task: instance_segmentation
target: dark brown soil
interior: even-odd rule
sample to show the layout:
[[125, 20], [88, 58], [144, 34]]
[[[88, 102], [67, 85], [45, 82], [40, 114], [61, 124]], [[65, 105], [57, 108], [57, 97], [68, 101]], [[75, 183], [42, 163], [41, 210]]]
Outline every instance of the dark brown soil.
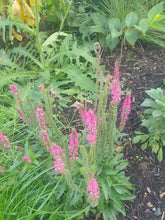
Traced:
[[[125, 204], [127, 215], [127, 217], [119, 216], [118, 220], [165, 220], [165, 197], [163, 193], [165, 192], [165, 158], [160, 164], [157, 160], [157, 156], [152, 154], [151, 149], [144, 151], [141, 150], [139, 145], [132, 145], [132, 138], [135, 136], [134, 132], [141, 129], [140, 125], [141, 123], [140, 115], [144, 111], [140, 105], [148, 95], [144, 92], [150, 89], [159, 87], [164, 88], [163, 81], [165, 78], [165, 49], [164, 49], [148, 44], [143, 48], [136, 46], [136, 48], [129, 48], [123, 51], [120, 68], [120, 75], [122, 79], [125, 79], [124, 84], [124, 88], [128, 88], [132, 90], [132, 101], [131, 112], [129, 116], [129, 120], [127, 122], [126, 131], [129, 135], [129, 143], [124, 149], [125, 157], [130, 163], [126, 171], [129, 176], [131, 176], [130, 180], [136, 189], [134, 193], [136, 197], [134, 203], [129, 203]], [[106, 69], [113, 73], [114, 63], [116, 59], [120, 57], [120, 50], [118, 49], [112, 54], [108, 53], [105, 55], [104, 62], [106, 65]]]

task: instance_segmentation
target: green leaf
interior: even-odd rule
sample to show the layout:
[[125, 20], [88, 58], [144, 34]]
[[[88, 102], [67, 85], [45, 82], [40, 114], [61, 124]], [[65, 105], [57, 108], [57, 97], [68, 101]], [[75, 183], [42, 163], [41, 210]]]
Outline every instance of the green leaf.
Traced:
[[157, 153], [159, 149], [159, 144], [157, 142], [153, 142], [152, 144], [151, 142], [152, 151], [155, 153]]
[[153, 22], [157, 15], [162, 13], [163, 9], [163, 4], [165, 3], [162, 2], [156, 5], [152, 8], [149, 10], [148, 15], [148, 22], [151, 23]]
[[138, 17], [136, 13], [135, 12], [131, 12], [126, 16], [125, 20], [127, 27], [130, 28], [134, 26], [137, 22], [138, 21]]
[[119, 170], [120, 171], [124, 169], [129, 163], [128, 161], [124, 161], [122, 162], [118, 165], [116, 166], [116, 170]]
[[63, 32], [56, 32], [52, 34], [51, 34], [42, 45], [44, 47], [50, 45], [54, 45], [54, 42], [56, 42], [58, 36], [67, 36], [69, 35]]
[[162, 115], [162, 111], [160, 110], [154, 110], [152, 113], [152, 115], [154, 118], [159, 117]]
[[153, 21], [153, 22], [157, 22], [165, 19], [165, 15], [159, 14], [157, 14]]
[[143, 103], [142, 102], [141, 106], [146, 107], [152, 107], [156, 104], [155, 103], [153, 100], [149, 99], [145, 99]]
[[139, 142], [140, 141], [141, 141], [143, 135], [137, 135], [139, 136], [135, 136], [133, 139], [133, 143], [135, 144]]
[[117, 38], [122, 35], [123, 32], [121, 30], [120, 32], [115, 29], [112, 29], [111, 34], [112, 38]]
[[120, 26], [120, 22], [119, 18], [114, 18], [110, 19], [109, 23], [109, 27], [111, 31], [115, 29], [118, 29]]
[[163, 159], [163, 154], [162, 147], [160, 147], [157, 158], [158, 158], [158, 160], [160, 163]]
[[141, 149], [144, 150], [147, 148], [148, 144], [148, 142], [146, 142], [141, 145]]
[[107, 35], [106, 38], [106, 43], [107, 47], [109, 47], [111, 51], [112, 53], [112, 51], [117, 45], [119, 41], [118, 38], [113, 38], [109, 35]]
[[144, 35], [147, 31], [148, 30], [147, 19], [142, 19], [141, 21], [140, 19], [139, 25], [135, 25], [136, 29], [137, 29], [143, 32]]
[[137, 34], [135, 30], [129, 30], [131, 31], [126, 31], [125, 36], [128, 42], [132, 44], [132, 45], [136, 42], [137, 38]]
[[146, 93], [152, 98], [156, 100], [156, 99], [160, 100], [164, 98], [163, 90], [160, 88], [155, 89], [147, 90]]
[[165, 32], [165, 26], [163, 24], [157, 23], [151, 23], [153, 24], [149, 25], [151, 27]]
[[106, 200], [108, 200], [109, 196], [109, 188], [107, 184], [107, 183], [104, 182], [104, 180], [101, 181], [101, 186], [103, 190], [104, 195]]

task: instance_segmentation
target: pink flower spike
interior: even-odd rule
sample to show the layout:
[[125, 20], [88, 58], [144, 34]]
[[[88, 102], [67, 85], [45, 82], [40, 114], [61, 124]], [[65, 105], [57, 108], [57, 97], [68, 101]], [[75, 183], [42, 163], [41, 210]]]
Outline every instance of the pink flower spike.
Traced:
[[7, 145], [9, 144], [9, 142], [8, 138], [4, 135], [2, 134], [4, 133], [0, 132], [0, 143], [6, 148], [11, 148], [11, 145]]
[[90, 110], [86, 111], [85, 107], [81, 104], [79, 108], [80, 110], [80, 114], [82, 118], [84, 124], [87, 132], [88, 133], [87, 140], [92, 146], [93, 148], [96, 143], [97, 133], [97, 128], [96, 117], [94, 112], [91, 108]]
[[72, 133], [70, 135], [70, 142], [69, 155], [71, 156], [72, 160], [76, 160], [78, 159], [77, 155], [78, 157], [78, 150], [79, 146], [78, 139], [78, 134], [75, 128]]
[[4, 171], [4, 166], [3, 168], [0, 164], [0, 172], [3, 173]]
[[31, 163], [31, 159], [27, 156], [24, 156], [23, 159], [23, 161], [28, 161], [26, 162]]
[[10, 88], [12, 92], [16, 97], [17, 94], [18, 96], [20, 92], [19, 91], [17, 87], [15, 86], [17, 85], [10, 85]]
[[114, 82], [111, 83], [111, 90], [112, 100], [117, 101], [119, 103], [121, 100], [121, 92], [120, 85], [119, 74], [119, 70], [118, 65], [119, 64], [115, 63], [114, 78]]
[[126, 97], [123, 104], [121, 116], [121, 120], [120, 127], [124, 128], [126, 123], [126, 121], [128, 118], [129, 112], [130, 114], [131, 99], [131, 94], [129, 93], [127, 93]]
[[88, 187], [89, 197], [92, 199], [98, 199], [99, 197], [100, 192], [98, 183], [97, 182], [95, 178], [93, 177], [92, 176], [89, 180], [88, 185], [87, 189]]
[[18, 150], [22, 151], [23, 149], [19, 146], [17, 146], [17, 150]]

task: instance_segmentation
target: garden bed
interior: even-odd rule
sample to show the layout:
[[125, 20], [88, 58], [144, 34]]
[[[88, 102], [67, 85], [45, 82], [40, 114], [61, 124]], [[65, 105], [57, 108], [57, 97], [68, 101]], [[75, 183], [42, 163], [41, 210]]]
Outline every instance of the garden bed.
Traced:
[[[135, 136], [134, 131], [140, 130], [140, 125], [141, 123], [140, 116], [143, 112], [140, 105], [148, 95], [144, 91], [154, 88], [164, 88], [163, 81], [165, 78], [165, 50], [156, 46], [148, 44], [141, 48], [136, 46], [136, 49], [131, 48], [123, 50], [123, 54], [120, 67], [120, 74], [121, 78], [125, 79], [123, 87], [131, 89], [132, 93], [132, 97], [131, 112], [125, 130], [129, 135], [129, 141], [124, 150], [126, 159], [128, 159], [130, 163], [126, 170], [129, 176], [131, 176], [131, 182], [135, 185], [136, 189], [134, 193], [136, 196], [134, 203], [129, 203], [125, 204], [127, 215], [127, 217], [119, 216], [119, 220], [161, 220], [165, 219], [165, 197], [163, 193], [165, 192], [165, 160], [159, 163], [156, 156], [152, 154], [151, 150], [147, 148], [147, 151], [142, 151], [139, 145], [132, 145], [132, 138]], [[114, 65], [115, 59], [120, 57], [120, 50], [116, 49], [112, 54], [106, 54], [104, 60], [107, 69], [112, 73]]]

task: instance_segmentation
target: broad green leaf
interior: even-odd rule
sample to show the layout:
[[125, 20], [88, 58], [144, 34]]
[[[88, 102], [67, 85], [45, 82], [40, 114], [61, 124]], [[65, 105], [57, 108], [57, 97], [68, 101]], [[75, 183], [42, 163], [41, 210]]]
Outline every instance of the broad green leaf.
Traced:
[[118, 38], [113, 38], [109, 35], [107, 35], [106, 39], [106, 43], [107, 47], [109, 47], [111, 51], [115, 48], [119, 41]]
[[162, 2], [156, 5], [152, 8], [149, 10], [148, 15], [148, 23], [152, 23], [158, 14], [161, 14], [163, 10], [163, 4], [165, 3]]
[[139, 135], [133, 138], [133, 143], [135, 144], [139, 142], [140, 141], [141, 141], [143, 135]]
[[115, 29], [118, 29], [120, 26], [120, 22], [119, 18], [114, 18], [110, 19], [109, 23], [109, 27], [111, 31]]
[[159, 144], [156, 142], [154, 142], [151, 144], [152, 150], [154, 153], [157, 153], [159, 149]]
[[135, 12], [131, 12], [126, 16], [125, 20], [127, 27], [130, 28], [134, 26], [137, 22], [138, 21], [138, 17], [136, 13]]
[[131, 31], [126, 31], [125, 36], [128, 42], [132, 44], [132, 45], [136, 42], [137, 38], [137, 34], [135, 30], [129, 30]]
[[123, 32], [121, 30], [120, 32], [115, 29], [112, 29], [111, 34], [112, 38], [117, 38], [122, 35]]
[[146, 142], [141, 145], [141, 149], [144, 150], [147, 148], [148, 144], [148, 142]]
[[162, 147], [160, 147], [157, 158], [158, 158], [158, 160], [160, 163], [163, 159], [163, 154]]
[[152, 116], [155, 118], [161, 116], [162, 115], [162, 111], [160, 110], [156, 110], [152, 112]]
[[137, 29], [143, 32], [144, 35], [147, 31], [148, 30], [147, 19], [142, 19], [141, 21], [140, 19], [139, 25], [135, 25], [136, 29]]
[[153, 100], [146, 98], [148, 99], [143, 100], [145, 101], [141, 104], [141, 106], [146, 107], [152, 107], [156, 104], [155, 103]]
[[156, 100], [156, 99], [160, 100], [164, 98], [163, 90], [160, 88], [155, 89], [147, 90], [146, 93], [152, 98]]

